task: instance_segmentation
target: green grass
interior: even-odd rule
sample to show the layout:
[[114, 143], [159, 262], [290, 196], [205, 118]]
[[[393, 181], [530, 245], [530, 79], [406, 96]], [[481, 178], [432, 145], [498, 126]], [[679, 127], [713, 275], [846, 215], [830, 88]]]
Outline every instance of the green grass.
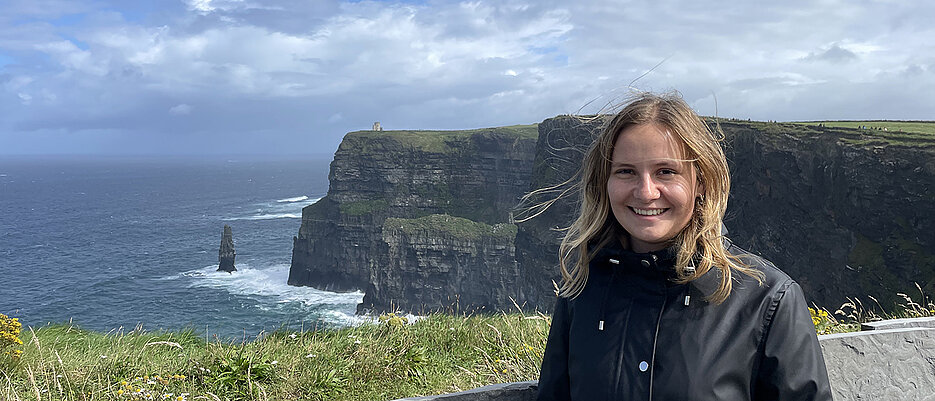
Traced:
[[466, 150], [463, 144], [475, 136], [505, 136], [528, 140], [536, 140], [538, 136], [538, 125], [533, 123], [528, 125], [516, 125], [500, 127], [463, 130], [409, 130], [375, 131], [356, 131], [347, 134], [342, 142], [341, 147], [349, 146], [359, 153], [377, 153], [386, 150], [386, 145], [384, 141], [390, 141], [404, 147], [417, 149], [427, 153], [440, 153], [444, 154]]
[[549, 323], [548, 317], [540, 315], [505, 314], [501, 315], [460, 317], [444, 315], [432, 315], [413, 324], [374, 323], [348, 328], [301, 332], [273, 332], [251, 342], [207, 340], [191, 332], [147, 332], [140, 330], [106, 333], [87, 331], [68, 325], [53, 325], [23, 332], [23, 356], [14, 364], [0, 360], [0, 400], [126, 400], [128, 393], [152, 394], [158, 400], [171, 393], [173, 398], [184, 393], [186, 400], [382, 400], [459, 391], [494, 383], [537, 379]]
[[908, 133], [926, 134], [935, 136], [935, 121], [899, 121], [878, 120], [874, 121], [815, 121], [797, 122], [797, 124], [816, 126], [820, 124], [827, 127], [846, 128], [857, 129], [862, 126], [869, 127], [868, 131], [880, 130], [886, 128], [888, 132], [895, 132], [902, 131]]
[[[838, 132], [843, 134], [841, 139], [845, 142], [860, 146], [880, 146], [895, 145], [911, 147], [921, 147], [930, 148], [935, 147], [935, 122], [927, 121], [890, 121], [880, 120], [878, 121], [817, 121], [786, 123], [803, 126], [816, 127], [820, 124], [825, 128], [850, 130], [850, 132]], [[858, 128], [863, 126], [869, 128]]]
[[504, 223], [493, 225], [477, 222], [464, 218], [438, 214], [434, 214], [414, 219], [388, 218], [384, 224], [384, 229], [396, 229], [410, 235], [422, 232], [436, 233], [440, 232], [464, 239], [476, 240], [486, 237], [490, 237], [502, 239], [514, 239], [518, 228], [512, 224]]
[[376, 200], [369, 200], [347, 203], [343, 203], [339, 206], [341, 213], [354, 216], [360, 216], [372, 213], [376, 211], [383, 211], [388, 208], [388, 204], [385, 200], [380, 199]]
[[[252, 341], [228, 341], [208, 339], [192, 331], [148, 332], [139, 328], [125, 332], [121, 330], [104, 333], [84, 330], [72, 325], [50, 325], [20, 332], [22, 356], [16, 359], [0, 355], [0, 400], [142, 400], [147, 393], [155, 399], [216, 400], [383, 400], [461, 391], [489, 384], [537, 379], [550, 323], [550, 317], [537, 313], [464, 316], [434, 314], [410, 323], [394, 315], [385, 315], [377, 322], [347, 328], [262, 334]], [[935, 305], [918, 289], [923, 299], [918, 303], [906, 294], [899, 294], [905, 301], [896, 313], [882, 315], [855, 299], [833, 312], [816, 308], [811, 311], [819, 335], [859, 330], [859, 322], [893, 318], [935, 316]]]

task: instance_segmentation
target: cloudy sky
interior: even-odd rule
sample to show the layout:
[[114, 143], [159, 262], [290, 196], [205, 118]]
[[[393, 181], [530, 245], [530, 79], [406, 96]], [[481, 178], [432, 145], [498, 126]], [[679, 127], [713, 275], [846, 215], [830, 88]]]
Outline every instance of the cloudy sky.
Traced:
[[594, 112], [626, 95], [629, 87], [657, 91], [677, 89], [701, 114], [764, 120], [857, 119], [935, 119], [935, 1], [851, 1], [839, 0], [759, 2], [687, 1], [492, 1], [182, 0], [0, 0], [0, 154], [332, 154], [345, 132], [369, 128], [377, 120], [389, 129], [457, 129], [531, 123], [562, 113]]

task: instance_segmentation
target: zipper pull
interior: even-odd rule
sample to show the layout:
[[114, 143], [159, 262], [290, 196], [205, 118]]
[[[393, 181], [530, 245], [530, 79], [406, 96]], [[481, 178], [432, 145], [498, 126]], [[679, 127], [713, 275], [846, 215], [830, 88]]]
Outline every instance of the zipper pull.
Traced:
[[598, 329], [599, 331], [603, 331], [604, 329], [604, 320], [600, 320], [599, 322]]
[[684, 302], [684, 306], [689, 306], [690, 304], [690, 295], [685, 295]]

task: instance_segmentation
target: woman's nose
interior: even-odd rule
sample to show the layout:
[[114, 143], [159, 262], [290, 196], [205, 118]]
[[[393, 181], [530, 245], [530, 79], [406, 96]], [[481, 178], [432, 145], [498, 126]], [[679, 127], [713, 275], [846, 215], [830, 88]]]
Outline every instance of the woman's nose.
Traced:
[[649, 201], [657, 199], [660, 195], [657, 185], [651, 177], [641, 177], [638, 184], [637, 188], [635, 188], [635, 197], [640, 200], [645, 201]]

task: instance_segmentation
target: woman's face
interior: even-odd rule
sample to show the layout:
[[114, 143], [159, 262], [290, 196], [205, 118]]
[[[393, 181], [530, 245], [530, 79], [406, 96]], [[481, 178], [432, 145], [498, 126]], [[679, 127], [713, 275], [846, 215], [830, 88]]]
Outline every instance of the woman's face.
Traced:
[[611, 174], [606, 184], [612, 211], [617, 221], [630, 235], [630, 248], [636, 252], [647, 252], [663, 249], [688, 223], [692, 217], [695, 197], [703, 193], [703, 188], [697, 180], [693, 164], [687, 161], [679, 139], [666, 132], [666, 128], [653, 122], [629, 127], [621, 132], [615, 142], [611, 163]]

